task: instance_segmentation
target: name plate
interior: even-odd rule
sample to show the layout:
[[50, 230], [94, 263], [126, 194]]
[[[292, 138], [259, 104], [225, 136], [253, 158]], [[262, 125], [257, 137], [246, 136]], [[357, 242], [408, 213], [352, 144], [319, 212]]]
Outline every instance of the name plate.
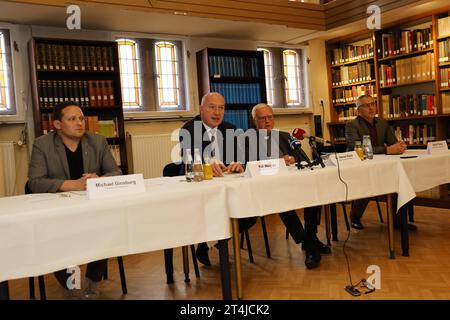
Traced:
[[329, 157], [329, 159], [336, 167], [339, 160], [339, 167], [346, 167], [351, 166], [360, 165], [362, 161], [359, 157], [355, 150], [350, 152], [341, 153], [337, 153], [336, 155], [332, 154]]
[[449, 152], [447, 142], [444, 140], [440, 141], [430, 142], [428, 142], [427, 147], [427, 154], [433, 155], [436, 154], [446, 153]]
[[88, 199], [95, 199], [111, 197], [123, 195], [132, 194], [142, 193], [146, 191], [142, 174], [133, 174], [129, 175], [125, 175], [87, 179], [87, 195]]
[[284, 160], [285, 159], [268, 159], [270, 160], [251, 161], [247, 163], [246, 168], [244, 175], [246, 177], [253, 177], [269, 175], [276, 175], [289, 172]]

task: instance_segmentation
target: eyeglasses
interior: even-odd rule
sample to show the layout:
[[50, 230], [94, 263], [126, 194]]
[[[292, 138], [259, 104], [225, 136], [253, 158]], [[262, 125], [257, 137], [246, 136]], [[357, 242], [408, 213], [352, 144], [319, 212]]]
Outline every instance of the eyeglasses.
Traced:
[[274, 116], [273, 115], [270, 115], [266, 116], [258, 116], [255, 118], [259, 121], [265, 120], [263, 121], [269, 120], [273, 120], [274, 118]]
[[226, 106], [220, 105], [209, 105], [206, 107], [208, 111], [224, 111], [225, 107]]
[[368, 107], [376, 108], [376, 104], [377, 106], [376, 102], [372, 102], [370, 103], [366, 103], [359, 106], [359, 108], [370, 108]]

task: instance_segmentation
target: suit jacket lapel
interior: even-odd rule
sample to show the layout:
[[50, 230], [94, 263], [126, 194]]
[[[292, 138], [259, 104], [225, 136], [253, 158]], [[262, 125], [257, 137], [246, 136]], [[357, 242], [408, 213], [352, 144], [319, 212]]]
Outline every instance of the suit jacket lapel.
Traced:
[[82, 152], [83, 162], [83, 169], [84, 173], [90, 173], [88, 172], [89, 168], [89, 152], [90, 154], [89, 146], [86, 135], [83, 135], [83, 136], [81, 139]]
[[381, 121], [378, 121], [378, 119], [374, 119], [374, 121], [376, 121], [375, 127], [376, 127], [378, 143], [381, 147], [382, 146], [384, 145], [385, 135], [385, 130]]
[[55, 134], [55, 145], [57, 154], [65, 173], [67, 179], [70, 179], [70, 172], [67, 159], [67, 155], [66, 154], [64, 145], [61, 139], [58, 134]]

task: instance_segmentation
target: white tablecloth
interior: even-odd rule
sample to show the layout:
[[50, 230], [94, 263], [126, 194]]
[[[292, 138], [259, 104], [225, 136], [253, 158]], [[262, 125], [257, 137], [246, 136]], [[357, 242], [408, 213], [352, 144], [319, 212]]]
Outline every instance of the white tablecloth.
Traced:
[[282, 212], [288, 210], [335, 203], [343, 201], [377, 196], [392, 193], [399, 193], [398, 209], [416, 196], [400, 161], [386, 159], [377, 161], [365, 161], [359, 166], [341, 168], [341, 177], [348, 185], [348, 194], [346, 198], [346, 189], [344, 184], [340, 181], [337, 167], [316, 168], [312, 171], [308, 170], [298, 171], [295, 167], [291, 167], [288, 174], [273, 176], [266, 176], [249, 179], [245, 178], [228, 178], [224, 179], [228, 189], [228, 205], [231, 218], [240, 218], [254, 216], [261, 216], [272, 213]]
[[[403, 167], [415, 192], [420, 192], [443, 184], [450, 183], [450, 152], [437, 155], [430, 155], [426, 154], [425, 150], [407, 150], [404, 155], [376, 155], [374, 160], [380, 160], [393, 159], [399, 161]], [[401, 156], [410, 156], [415, 154], [418, 158], [401, 159]]]
[[65, 268], [70, 265], [77, 265], [105, 258], [152, 251], [207, 241], [230, 238], [230, 222], [226, 208], [226, 188], [219, 184], [195, 183], [180, 182], [181, 177], [146, 180], [147, 193], [100, 200], [88, 200], [83, 193], [45, 194], [36, 194], [4, 198], [0, 198], [0, 282], [5, 280], [45, 274]]

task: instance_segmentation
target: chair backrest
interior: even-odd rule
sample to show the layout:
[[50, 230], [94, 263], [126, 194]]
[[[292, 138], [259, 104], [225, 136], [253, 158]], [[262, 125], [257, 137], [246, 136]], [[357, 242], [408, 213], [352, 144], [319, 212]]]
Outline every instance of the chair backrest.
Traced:
[[25, 194], [29, 194], [33, 193], [29, 187], [29, 181], [27, 181], [24, 188], [25, 190]]
[[182, 171], [181, 173], [182, 168], [182, 164], [170, 163], [166, 165], [163, 170], [163, 176], [168, 177], [172, 177], [182, 175]]

